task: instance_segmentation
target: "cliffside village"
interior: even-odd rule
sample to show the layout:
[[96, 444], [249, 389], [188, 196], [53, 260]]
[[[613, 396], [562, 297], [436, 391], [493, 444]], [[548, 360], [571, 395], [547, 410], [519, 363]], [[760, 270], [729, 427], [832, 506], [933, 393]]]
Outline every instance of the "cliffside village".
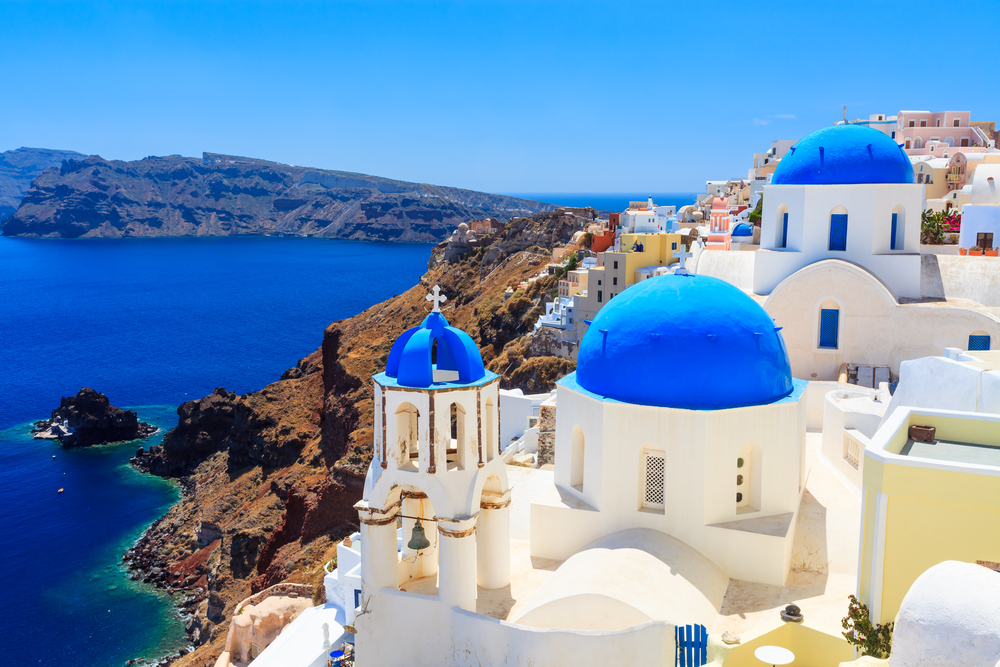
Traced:
[[[324, 605], [288, 604], [286, 588], [241, 604], [216, 667], [360, 665], [892, 665], [996, 665], [1000, 659], [1000, 351], [1000, 152], [994, 123], [972, 122], [968, 111], [902, 111], [838, 123], [754, 155], [746, 179], [707, 181], [705, 192], [683, 208], [636, 200], [623, 211], [582, 221], [568, 246], [554, 248], [542, 275], [561, 276], [532, 333], [577, 366], [547, 395], [502, 389], [469, 334], [448, 324], [447, 297], [435, 288], [427, 296], [431, 314], [396, 340], [383, 370], [374, 375], [374, 456], [357, 506], [361, 529], [342, 542], [326, 571]], [[448, 241], [444, 260], [457, 261], [502, 227], [494, 219], [460, 225]], [[507, 289], [512, 299], [527, 282]]]

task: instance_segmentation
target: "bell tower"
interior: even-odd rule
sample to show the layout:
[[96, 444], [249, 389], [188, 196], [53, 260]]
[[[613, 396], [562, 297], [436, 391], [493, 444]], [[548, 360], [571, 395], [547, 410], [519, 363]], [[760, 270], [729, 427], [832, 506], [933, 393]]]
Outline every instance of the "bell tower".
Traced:
[[510, 496], [499, 436], [499, 376], [485, 369], [477, 346], [468, 334], [449, 325], [440, 308], [447, 298], [436, 285], [427, 299], [434, 307], [421, 324], [404, 332], [391, 347], [385, 371], [374, 376], [374, 454], [366, 478], [364, 498], [357, 505], [362, 526], [361, 573], [363, 598], [369, 605], [383, 588], [407, 590], [410, 585], [425, 593], [433, 588], [431, 577], [437, 576], [437, 594], [443, 602], [475, 612], [477, 588], [503, 588], [510, 582], [509, 504]]

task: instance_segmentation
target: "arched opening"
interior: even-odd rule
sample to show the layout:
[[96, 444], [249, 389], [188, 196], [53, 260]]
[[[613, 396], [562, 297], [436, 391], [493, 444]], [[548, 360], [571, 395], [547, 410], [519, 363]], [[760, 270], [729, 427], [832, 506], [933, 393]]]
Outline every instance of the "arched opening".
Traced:
[[916, 149], [920, 149], [923, 147], [923, 143], [922, 138], [918, 136], [913, 139], [913, 148]]
[[450, 440], [446, 454], [448, 470], [461, 470], [465, 468], [467, 447], [466, 430], [466, 411], [459, 403], [453, 402], [450, 407]]
[[945, 138], [945, 142], [949, 147], [953, 147], [954, 145], [954, 138], [950, 136], [949, 136]]
[[571, 439], [571, 451], [570, 482], [571, 486], [579, 491], [583, 491], [584, 477], [585, 445], [585, 439], [582, 429], [578, 426], [574, 426]]
[[967, 348], [969, 352], [980, 351], [989, 351], [991, 348], [991, 339], [990, 335], [983, 331], [977, 331], [969, 336], [968, 346]]
[[488, 462], [492, 460], [497, 453], [497, 443], [498, 439], [496, 410], [493, 398], [490, 397], [486, 400], [483, 418], [483, 425], [485, 433], [483, 439], [484, 445], [484, 460]]
[[830, 218], [829, 251], [846, 251], [848, 226], [848, 212], [846, 208], [842, 206], [838, 206], [831, 211]]
[[399, 454], [399, 468], [417, 470], [419, 466], [419, 411], [412, 403], [404, 403], [395, 412], [396, 422], [397, 450]]
[[755, 512], [761, 510], [761, 483], [762, 457], [760, 447], [755, 443], [746, 443], [740, 450], [736, 463], [736, 507], [737, 513]]
[[905, 144], [904, 148], [907, 150], [911, 148], [911, 140], [908, 138], [905, 139]]
[[[415, 593], [434, 595], [438, 594], [436, 577], [439, 568], [438, 545], [439, 536], [436, 522], [432, 520], [435, 516], [435, 510], [428, 496], [416, 486], [404, 485], [400, 493], [401, 507], [394, 527], [396, 534], [396, 544], [400, 554], [399, 575], [399, 587], [403, 590]], [[429, 545], [419, 549], [412, 546], [419, 518], [420, 527], [416, 535], [425, 539]]]
[[904, 249], [905, 233], [905, 208], [901, 205], [897, 205], [893, 210], [891, 216], [890, 245], [890, 250], [900, 250]]
[[782, 204], [777, 208], [777, 215], [775, 231], [775, 248], [787, 248], [788, 232], [788, 210], [786, 205]]
[[640, 509], [645, 510], [662, 512], [665, 507], [665, 452], [650, 445], [645, 445], [640, 452], [639, 466]]
[[839, 316], [840, 312], [839, 305], [833, 301], [827, 301], [822, 304], [820, 311], [819, 326], [818, 347], [825, 349], [839, 349]]

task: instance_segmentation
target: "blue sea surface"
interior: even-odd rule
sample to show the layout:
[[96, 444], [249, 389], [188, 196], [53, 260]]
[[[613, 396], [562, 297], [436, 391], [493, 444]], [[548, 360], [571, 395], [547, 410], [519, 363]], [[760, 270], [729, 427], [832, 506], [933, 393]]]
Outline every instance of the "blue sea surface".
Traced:
[[653, 198], [655, 205], [674, 205], [679, 209], [683, 206], [695, 203], [695, 197], [700, 193], [658, 193], [645, 192], [637, 193], [506, 193], [513, 196], [541, 201], [561, 206], [584, 207], [590, 206], [600, 211], [620, 212], [627, 209], [630, 201], [647, 201], [649, 197]]
[[[170, 596], [128, 578], [119, 561], [124, 550], [180, 496], [174, 483], [136, 472], [127, 463], [137, 446], [155, 444], [176, 421], [176, 405], [208, 394], [220, 385], [239, 394], [262, 388], [321, 344], [324, 327], [412, 287], [425, 270], [430, 248], [428, 244], [384, 244], [305, 239], [257, 238], [88, 240], [36, 240], [0, 238], [0, 568], [9, 609], [0, 664], [118, 667], [134, 657], [154, 658], [184, 645], [186, 638]], [[146, 441], [72, 450], [30, 438], [30, 422], [49, 416], [61, 397], [76, 393], [84, 385], [107, 394], [114, 405], [136, 408], [140, 418], [163, 429]]]

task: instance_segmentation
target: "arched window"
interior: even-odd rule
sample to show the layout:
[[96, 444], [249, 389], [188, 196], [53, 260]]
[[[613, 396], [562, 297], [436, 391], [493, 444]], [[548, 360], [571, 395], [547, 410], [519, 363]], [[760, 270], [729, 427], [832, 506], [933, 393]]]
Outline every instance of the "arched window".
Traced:
[[450, 441], [447, 450], [447, 470], [464, 470], [467, 447], [466, 434], [466, 412], [463, 407], [454, 401], [450, 407]]
[[777, 213], [775, 245], [776, 248], [787, 248], [788, 226], [788, 210], [786, 205], [782, 204], [778, 207]]
[[911, 148], [911, 142], [910, 138], [906, 138], [905, 140], [905, 144], [904, 148], [907, 150]]
[[890, 250], [904, 249], [905, 233], [905, 208], [898, 204], [893, 210], [891, 215]]
[[839, 206], [832, 210], [830, 217], [829, 251], [846, 251], [848, 224], [848, 213], [846, 208]]
[[642, 449], [640, 455], [640, 488], [641, 492], [640, 507], [647, 510], [663, 510], [665, 506], [665, 453], [661, 450], [652, 449], [648, 446]]
[[488, 397], [486, 401], [483, 423], [485, 433], [484, 436], [484, 458], [487, 462], [492, 460], [497, 452], [497, 442], [499, 438], [497, 431], [496, 411], [494, 405], [493, 397]]
[[968, 347], [968, 351], [989, 351], [991, 347], [991, 337], [985, 332], [979, 331], [969, 336]]
[[762, 457], [760, 447], [755, 443], [746, 443], [740, 450], [736, 463], [736, 505], [737, 513], [755, 512], [761, 510], [761, 485]]
[[820, 311], [818, 345], [820, 348], [831, 349], [839, 349], [839, 305], [835, 302], [831, 301], [827, 301], [822, 304]]
[[581, 491], [583, 490], [584, 478], [585, 444], [585, 439], [582, 429], [578, 426], [574, 426], [572, 433], [571, 450], [570, 481], [571, 486]]
[[954, 138], [950, 136], [949, 136], [945, 138], [945, 142], [949, 147], [953, 147], [954, 145]]
[[913, 148], [916, 149], [920, 149], [923, 147], [923, 143], [922, 138], [918, 136], [914, 138], [913, 143]]
[[396, 411], [396, 431], [400, 465], [400, 469], [419, 469], [419, 438], [418, 434], [419, 420], [419, 412], [415, 406], [409, 403], [403, 403]]

